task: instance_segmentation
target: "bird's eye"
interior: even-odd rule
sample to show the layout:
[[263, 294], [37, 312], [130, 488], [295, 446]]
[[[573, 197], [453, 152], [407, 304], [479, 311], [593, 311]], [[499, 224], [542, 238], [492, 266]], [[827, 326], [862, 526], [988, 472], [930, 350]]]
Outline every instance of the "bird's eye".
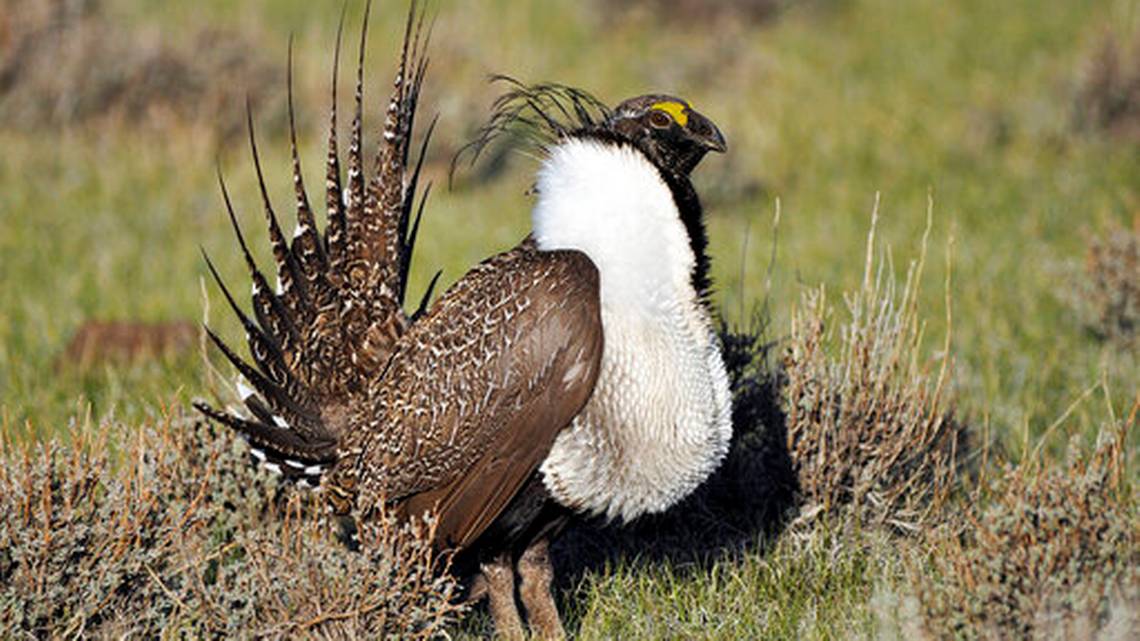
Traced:
[[653, 127], [661, 129], [669, 127], [672, 123], [672, 119], [668, 114], [661, 110], [654, 110], [650, 113], [649, 122]]

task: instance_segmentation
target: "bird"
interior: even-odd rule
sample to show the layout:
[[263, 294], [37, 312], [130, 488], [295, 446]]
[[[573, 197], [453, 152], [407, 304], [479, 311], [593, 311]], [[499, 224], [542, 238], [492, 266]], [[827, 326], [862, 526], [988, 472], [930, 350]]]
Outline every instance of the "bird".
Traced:
[[292, 43], [289, 50], [288, 113], [296, 228], [287, 241], [265, 186], [251, 113], [247, 106], [249, 139], [276, 269], [276, 286], [271, 288], [247, 244], [220, 170], [219, 188], [252, 282], [252, 314], [245, 312], [204, 251], [205, 263], [244, 330], [251, 363], [207, 327], [208, 336], [235, 368], [241, 405], [222, 409], [198, 400], [197, 410], [241, 434], [257, 462], [299, 485], [318, 487], [334, 513], [368, 519], [387, 510], [403, 520], [434, 514], [434, 545], [470, 560], [476, 569], [472, 592], [487, 596], [496, 631], [512, 639], [524, 636], [520, 600], [531, 632], [542, 639], [566, 636], [551, 591], [550, 543], [569, 520], [581, 514], [626, 522], [677, 504], [713, 472], [727, 452], [732, 433], [729, 383], [708, 300], [710, 286], [704, 214], [689, 175], [707, 153], [726, 151], [726, 140], [715, 124], [682, 99], [666, 94], [639, 95], [610, 108], [584, 91], [558, 84], [525, 85], [517, 81], [493, 104], [491, 117], [471, 145], [475, 156], [490, 143], [521, 134], [540, 156], [533, 192], [532, 231], [514, 247], [482, 261], [432, 302], [437, 271], [413, 313], [404, 312], [409, 269], [430, 183], [419, 193], [421, 167], [436, 121], [427, 126], [415, 164], [409, 162], [417, 104], [428, 63], [424, 12], [411, 3], [375, 161], [370, 172], [363, 154], [363, 69], [370, 3], [366, 5], [360, 39], [349, 146], [344, 176], [337, 129], [337, 81], [344, 17], [337, 32], [325, 174], [326, 229], [319, 230], [303, 178], [293, 106]]

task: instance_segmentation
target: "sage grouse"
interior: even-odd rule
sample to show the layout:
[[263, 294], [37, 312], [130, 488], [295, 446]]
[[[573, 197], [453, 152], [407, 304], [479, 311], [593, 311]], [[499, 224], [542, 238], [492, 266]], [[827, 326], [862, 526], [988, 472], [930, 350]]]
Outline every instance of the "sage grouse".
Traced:
[[326, 174], [327, 227], [319, 232], [302, 177], [290, 99], [289, 112], [297, 224], [291, 240], [286, 239], [267, 195], [251, 127], [250, 136], [276, 267], [277, 287], [272, 290], [248, 250], [222, 180], [221, 191], [251, 276], [253, 318], [244, 312], [219, 278], [219, 285], [245, 330], [253, 364], [247, 363], [211, 331], [209, 335], [240, 373], [238, 388], [245, 409], [224, 412], [199, 402], [198, 410], [241, 433], [260, 462], [292, 480], [319, 485], [335, 511], [368, 517], [384, 504], [405, 518], [435, 511], [437, 546], [474, 556], [498, 631], [512, 637], [524, 633], [515, 600], [516, 583], [532, 631], [543, 638], [564, 635], [550, 591], [548, 542], [572, 513], [624, 520], [669, 508], [712, 473], [727, 451], [731, 432], [728, 382], [706, 300], [708, 272], [701, 206], [688, 175], [708, 151], [726, 150], [719, 130], [683, 100], [663, 95], [637, 96], [610, 110], [584, 93], [558, 85], [516, 86], [500, 99], [476, 146], [522, 131], [537, 143], [543, 159], [537, 177], [532, 233], [514, 248], [483, 261], [428, 307], [431, 286], [412, 315], [403, 312], [409, 266], [424, 200], [415, 198], [424, 148], [415, 166], [408, 164], [414, 117], [427, 62], [422, 15], [411, 9], [374, 169], [366, 177], [361, 124], [364, 33], [361, 38], [346, 179], [343, 183], [337, 132], [335, 57]]

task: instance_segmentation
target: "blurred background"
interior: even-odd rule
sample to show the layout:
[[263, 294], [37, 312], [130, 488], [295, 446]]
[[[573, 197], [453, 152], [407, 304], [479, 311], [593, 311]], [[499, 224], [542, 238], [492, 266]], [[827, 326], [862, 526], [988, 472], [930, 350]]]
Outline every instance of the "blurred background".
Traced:
[[[949, 330], [958, 412], [1012, 449], [1063, 421], [1067, 432], [1089, 440], [1104, 420], [1127, 412], [1140, 386], [1140, 265], [1140, 3], [1135, 1], [829, 0], [439, 2], [428, 9], [435, 22], [420, 125], [440, 114], [426, 172], [435, 183], [413, 267], [412, 299], [438, 268], [445, 287], [481, 258], [515, 244], [529, 226], [528, 188], [537, 162], [521, 153], [487, 157], [446, 180], [450, 160], [483, 122], [499, 89], [487, 76], [500, 72], [527, 82], [556, 81], [586, 89], [611, 105], [631, 95], [660, 91], [682, 96], [720, 125], [729, 142], [729, 153], [707, 158], [695, 176], [708, 212], [717, 305], [732, 323], [765, 309], [772, 340], [782, 340], [803, 291], [822, 285], [835, 294], [859, 286], [873, 203], [880, 193], [878, 240], [898, 275], [918, 256], [932, 200], [932, 228], [920, 302], [931, 363], [935, 363]], [[137, 419], [202, 393], [206, 376], [198, 350], [198, 325], [205, 315], [231, 339], [239, 329], [207, 275], [199, 248], [205, 248], [237, 292], [247, 278], [223, 209], [214, 171], [221, 166], [253, 246], [265, 249], [259, 200], [244, 131], [244, 102], [252, 104], [271, 195], [284, 216], [291, 204], [285, 94], [288, 41], [293, 38], [298, 126], [307, 183], [319, 189], [339, 2], [288, 0], [170, 3], [135, 0], [0, 0], [0, 411], [8, 430], [29, 436], [66, 435], [73, 417]], [[367, 52], [368, 142], [376, 140], [406, 9], [405, 3], [379, 2], [373, 9]], [[348, 5], [345, 58], [352, 61], [364, 3]], [[342, 109], [349, 106], [351, 63], [341, 68]], [[1078, 403], [1096, 384], [1113, 392]]]

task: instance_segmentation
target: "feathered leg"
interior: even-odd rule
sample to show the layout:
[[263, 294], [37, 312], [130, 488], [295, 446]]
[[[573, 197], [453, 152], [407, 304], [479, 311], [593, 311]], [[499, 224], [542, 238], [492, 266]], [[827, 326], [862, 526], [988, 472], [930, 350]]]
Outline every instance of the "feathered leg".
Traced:
[[487, 562], [481, 563], [480, 568], [486, 583], [489, 604], [497, 638], [501, 638], [520, 641], [525, 638], [524, 632], [515, 600], [515, 581], [512, 558], [509, 552], [504, 552]]
[[562, 639], [566, 637], [551, 590], [553, 571], [549, 548], [549, 539], [544, 537], [531, 544], [524, 552], [517, 563], [521, 580], [520, 589], [520, 596], [525, 609], [532, 634], [535, 638], [547, 640]]

